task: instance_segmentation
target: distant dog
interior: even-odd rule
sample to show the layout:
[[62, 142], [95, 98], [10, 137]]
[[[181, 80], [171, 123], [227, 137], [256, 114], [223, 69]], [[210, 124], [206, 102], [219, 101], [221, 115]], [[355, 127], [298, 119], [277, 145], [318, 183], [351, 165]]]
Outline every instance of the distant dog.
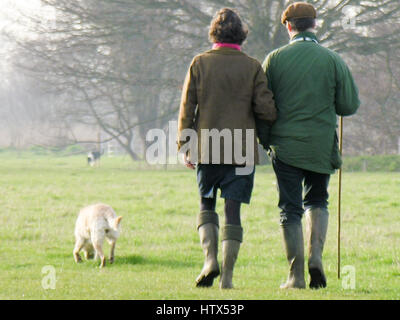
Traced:
[[114, 259], [114, 253], [116, 242], [120, 234], [120, 224], [122, 217], [116, 215], [115, 211], [110, 206], [100, 203], [83, 208], [80, 212], [77, 219], [75, 229], [75, 236], [76, 240], [75, 247], [73, 251], [74, 258], [77, 263], [82, 261], [79, 252], [83, 249], [85, 257], [88, 260], [93, 254], [93, 250], [95, 253], [95, 259], [99, 256], [101, 261], [100, 268], [105, 267], [106, 261], [102, 248], [104, 240], [106, 238], [111, 246], [110, 259], [110, 263], [113, 263]]
[[100, 152], [96, 151], [91, 151], [93, 152], [89, 152], [87, 158], [88, 165], [92, 166], [98, 166], [99, 164], [100, 158], [102, 154]]

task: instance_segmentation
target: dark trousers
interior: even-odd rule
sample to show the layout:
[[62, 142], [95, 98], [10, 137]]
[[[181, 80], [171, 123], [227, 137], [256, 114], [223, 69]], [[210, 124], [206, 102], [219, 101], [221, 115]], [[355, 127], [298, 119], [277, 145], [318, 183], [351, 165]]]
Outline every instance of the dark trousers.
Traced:
[[330, 176], [329, 174], [322, 174], [287, 165], [275, 157], [273, 157], [272, 162], [277, 179], [277, 184], [279, 195], [279, 203], [278, 205], [281, 210], [280, 214], [281, 218], [280, 221], [282, 225], [294, 223], [299, 223], [301, 220], [305, 209], [314, 208], [322, 208], [327, 209], [329, 196], [328, 191]]

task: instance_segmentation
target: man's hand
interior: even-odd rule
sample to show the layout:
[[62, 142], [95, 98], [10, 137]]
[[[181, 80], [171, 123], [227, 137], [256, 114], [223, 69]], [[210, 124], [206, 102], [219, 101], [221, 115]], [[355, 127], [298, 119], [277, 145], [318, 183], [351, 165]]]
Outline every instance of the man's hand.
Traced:
[[195, 166], [196, 168], [195, 164], [191, 163], [190, 161], [187, 153], [186, 152], [183, 156], [185, 166], [190, 169], [195, 170]]

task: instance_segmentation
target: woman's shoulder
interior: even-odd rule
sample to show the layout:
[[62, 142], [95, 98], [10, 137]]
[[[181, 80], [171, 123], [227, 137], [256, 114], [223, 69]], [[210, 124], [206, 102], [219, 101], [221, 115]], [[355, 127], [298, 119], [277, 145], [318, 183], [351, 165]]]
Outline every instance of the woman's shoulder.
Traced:
[[250, 64], [257, 66], [262, 64], [255, 58], [247, 54], [246, 52], [232, 49], [223, 50], [219, 50], [211, 49], [206, 51], [195, 56], [193, 60], [196, 61], [204, 59], [212, 58], [216, 55], [225, 55], [239, 57]]
[[250, 62], [257, 66], [261, 66], [261, 62], [257, 59], [253, 57], [248, 55], [245, 53], [243, 53], [247, 58]]
[[240, 51], [235, 52], [235, 54], [229, 54], [223, 55], [220, 51], [216, 50], [209, 50], [196, 55], [193, 59], [191, 63], [191, 68], [196, 70], [205, 66], [211, 65], [219, 62], [222, 57], [230, 59], [234, 59], [231, 62], [236, 65], [239, 64], [246, 72], [253, 73], [257, 73], [262, 69], [262, 65], [257, 59], [252, 57], [248, 55], [244, 52]]

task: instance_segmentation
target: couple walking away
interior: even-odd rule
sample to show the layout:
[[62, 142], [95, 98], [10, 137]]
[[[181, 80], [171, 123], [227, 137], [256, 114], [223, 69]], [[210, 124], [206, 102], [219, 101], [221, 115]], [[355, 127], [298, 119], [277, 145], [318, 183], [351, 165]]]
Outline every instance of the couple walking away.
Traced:
[[[336, 132], [337, 115], [346, 116], [354, 114], [359, 106], [358, 91], [348, 67], [336, 53], [320, 45], [315, 34], [317, 12], [312, 5], [304, 2], [295, 2], [284, 11], [281, 21], [289, 33], [290, 43], [267, 55], [263, 65], [240, 50], [249, 32], [236, 11], [226, 8], [217, 12], [210, 25], [209, 38], [213, 44], [212, 49], [195, 57], [190, 66], [184, 83], [178, 125], [178, 149], [184, 153], [185, 163], [188, 168], [197, 169], [197, 179], [200, 195], [200, 212], [197, 219], [197, 227], [205, 259], [203, 268], [196, 280], [197, 287], [210, 287], [220, 274], [220, 289], [233, 289], [232, 279], [234, 267], [243, 238], [240, 214], [241, 203], [250, 203], [256, 165], [258, 161], [257, 137], [265, 149], [269, 151], [276, 176], [279, 195], [280, 221], [289, 269], [288, 281], [280, 288], [305, 288], [304, 261], [304, 241], [301, 221], [304, 214], [306, 218], [310, 288], [327, 287], [322, 261], [322, 254], [328, 226], [328, 186], [330, 177], [341, 165]], [[246, 163], [235, 161], [237, 152], [228, 152], [239, 145], [224, 136], [222, 144], [213, 145], [200, 136], [205, 130], [214, 130], [219, 132], [242, 133], [239, 143], [241, 156], [249, 150], [254, 150], [251, 158], [246, 157]], [[216, 211], [217, 189], [220, 189], [224, 204], [225, 222], [222, 228], [222, 266], [220, 270], [218, 260], [219, 217]], [[196, 130], [199, 142], [195, 152], [186, 148], [189, 142], [184, 133], [187, 129]], [[211, 153], [217, 153], [221, 161], [217, 163], [211, 161]], [[256, 132], [251, 140], [244, 138], [249, 130]], [[244, 174], [237, 171], [244, 166], [252, 168]], [[195, 160], [190, 156], [195, 153], [199, 155]], [[210, 142], [216, 144], [215, 138]]]

